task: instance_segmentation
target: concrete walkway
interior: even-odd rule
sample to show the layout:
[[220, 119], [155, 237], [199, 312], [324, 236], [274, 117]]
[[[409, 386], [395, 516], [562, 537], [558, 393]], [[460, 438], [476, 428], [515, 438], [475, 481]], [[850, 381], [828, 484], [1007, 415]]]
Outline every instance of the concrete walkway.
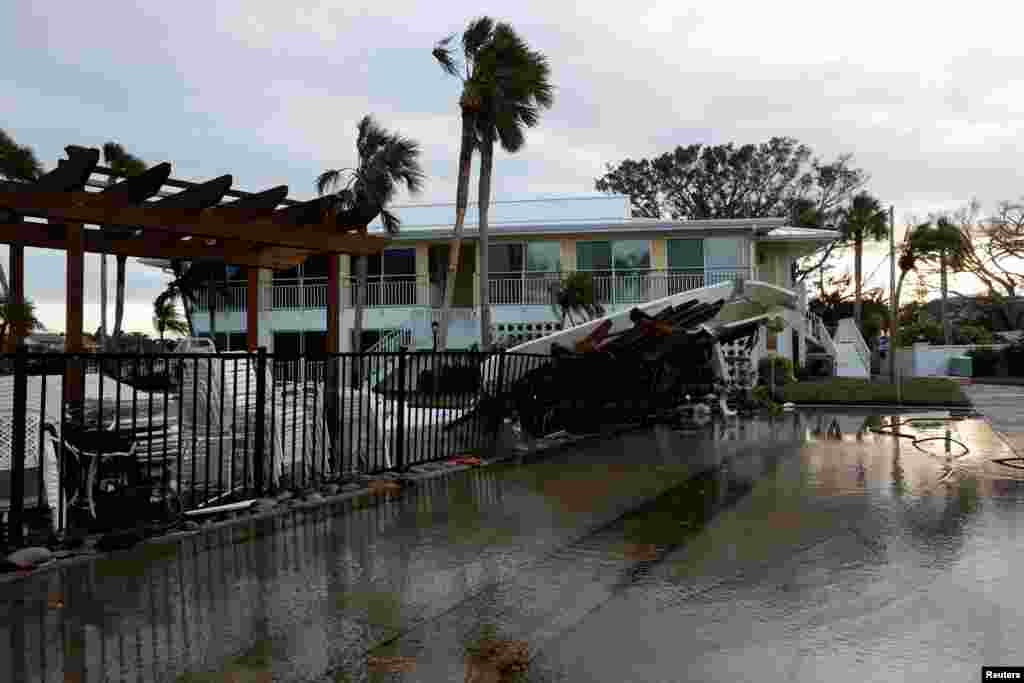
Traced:
[[1024, 457], [1024, 386], [972, 384], [962, 387], [976, 409], [989, 419], [994, 429], [1003, 436], [1019, 456]]

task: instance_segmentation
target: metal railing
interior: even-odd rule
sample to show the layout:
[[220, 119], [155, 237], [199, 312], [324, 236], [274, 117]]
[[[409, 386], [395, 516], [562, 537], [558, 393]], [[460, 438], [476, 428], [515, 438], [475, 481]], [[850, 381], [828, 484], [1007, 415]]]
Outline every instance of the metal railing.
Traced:
[[[216, 310], [220, 312], [241, 312], [246, 310], [246, 286], [231, 285], [218, 291], [215, 295], [215, 300]], [[208, 305], [209, 291], [204, 288], [196, 293], [196, 311], [209, 311]]]
[[[687, 291], [751, 276], [750, 268], [687, 270], [650, 270], [610, 274], [605, 271], [593, 271], [595, 295], [600, 304], [626, 304], [641, 303]], [[426, 278], [409, 275], [372, 278], [367, 282], [365, 297], [366, 307], [412, 307], [417, 306], [440, 307], [443, 294], [444, 284], [432, 283]], [[554, 273], [532, 273], [518, 274], [496, 273], [489, 277], [490, 305], [549, 305], [551, 286], [561, 281], [566, 274]], [[275, 283], [270, 287], [271, 307], [276, 310], [296, 310], [325, 308], [327, 299], [325, 279], [290, 283]], [[244, 286], [228, 287], [227, 297], [218, 300], [218, 310], [225, 312], [245, 311], [246, 291]], [[343, 283], [343, 301], [346, 306], [355, 305], [356, 278], [348, 278]], [[206, 291], [199, 293], [196, 311], [206, 311]]]
[[[294, 357], [274, 356], [262, 350], [256, 353], [128, 354], [35, 354], [24, 351], [0, 356], [0, 518], [6, 514], [7, 546], [23, 544], [28, 526], [58, 532], [73, 528], [110, 529], [125, 521], [166, 520], [208, 506], [250, 499], [275, 490], [310, 487], [354, 473], [383, 472], [487, 448], [496, 434], [494, 422], [479, 415], [454, 426], [451, 422], [479, 403], [484, 386], [493, 386], [501, 371], [481, 367], [492, 354], [473, 352], [385, 352]], [[388, 350], [403, 340], [403, 330], [381, 345]], [[437, 368], [441, 371], [437, 385], [424, 379]], [[516, 360], [508, 354], [509, 362], [546, 362], [550, 359]], [[445, 405], [444, 411], [425, 406], [430, 401]], [[366, 377], [375, 378], [376, 390], [367, 386]], [[26, 461], [26, 451], [37, 454]]]

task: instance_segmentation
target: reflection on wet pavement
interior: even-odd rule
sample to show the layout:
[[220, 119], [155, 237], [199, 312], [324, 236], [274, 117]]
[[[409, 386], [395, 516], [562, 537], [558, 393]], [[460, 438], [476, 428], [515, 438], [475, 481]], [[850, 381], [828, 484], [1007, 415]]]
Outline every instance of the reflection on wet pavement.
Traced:
[[803, 411], [774, 418], [657, 427], [531, 464], [498, 466], [424, 482], [398, 501], [334, 517], [329, 509], [272, 525], [255, 523], [182, 542], [151, 546], [0, 587], [0, 680], [25, 681], [470, 681], [900, 680], [911, 670], [940, 681], [976, 678], [980, 665], [1014, 664], [1024, 620], [1024, 601], [1011, 581], [1011, 569], [1024, 558], [1016, 542], [1018, 511], [1024, 495], [1024, 466], [982, 420], [934, 413], [884, 415]]

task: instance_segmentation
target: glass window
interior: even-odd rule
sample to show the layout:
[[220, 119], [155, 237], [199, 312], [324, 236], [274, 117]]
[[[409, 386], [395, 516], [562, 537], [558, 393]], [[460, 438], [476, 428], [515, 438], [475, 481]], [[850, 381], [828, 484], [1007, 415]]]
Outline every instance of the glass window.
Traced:
[[303, 267], [303, 274], [304, 278], [327, 278], [328, 256], [321, 254], [308, 257], [305, 261]]
[[273, 281], [289, 281], [298, 279], [299, 275], [299, 268], [297, 266], [284, 270], [275, 270], [273, 274]]
[[543, 273], [557, 273], [560, 269], [560, 244], [556, 241], [539, 241], [527, 243], [526, 264], [526, 270], [530, 272]]
[[704, 251], [706, 255], [706, 262], [709, 269], [729, 268], [733, 269], [738, 267], [738, 254], [740, 246], [740, 240], [735, 238], [709, 238], [704, 241]]
[[610, 242], [587, 241], [589, 242], [577, 242], [577, 269], [583, 271], [605, 271], [611, 269], [612, 261], [612, 250]]
[[383, 267], [382, 271], [384, 276], [415, 276], [416, 272], [416, 252], [415, 248], [388, 249], [383, 252]]
[[247, 334], [243, 332], [241, 333], [234, 332], [229, 334], [227, 341], [228, 342], [230, 351], [243, 351], [247, 350]]
[[498, 244], [490, 245], [488, 251], [489, 260], [488, 269], [490, 275], [506, 276], [513, 273], [521, 273], [523, 269], [523, 245], [518, 243], [511, 244]]
[[246, 282], [247, 280], [247, 268], [244, 266], [232, 266], [230, 265], [226, 267], [226, 275], [229, 282], [233, 283]]
[[327, 336], [325, 331], [307, 331], [303, 333], [304, 353], [308, 356], [316, 357], [325, 355], [327, 350], [326, 342]]
[[650, 246], [648, 240], [623, 240], [613, 242], [613, 270], [617, 271], [646, 269], [650, 268]]
[[[382, 253], [367, 255], [367, 273], [369, 278], [380, 278], [382, 271]], [[352, 277], [358, 277], [358, 258], [353, 258]]]
[[703, 270], [704, 264], [703, 239], [669, 239], [667, 243], [667, 265], [670, 270]]

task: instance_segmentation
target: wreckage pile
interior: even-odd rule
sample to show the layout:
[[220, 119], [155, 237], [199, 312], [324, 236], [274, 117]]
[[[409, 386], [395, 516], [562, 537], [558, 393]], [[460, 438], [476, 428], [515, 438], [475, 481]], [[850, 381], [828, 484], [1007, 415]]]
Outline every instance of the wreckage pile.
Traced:
[[714, 380], [712, 353], [715, 344], [733, 342], [756, 334], [761, 321], [729, 326], [710, 325], [727, 301], [723, 299], [708, 304], [694, 298], [675, 306], [668, 306], [652, 316], [635, 307], [628, 315], [633, 327], [611, 334], [612, 320], [604, 320], [587, 336], [576, 341], [572, 349], [553, 342], [548, 361], [517, 379], [478, 408], [494, 417], [510, 408], [517, 411], [523, 430], [536, 437], [561, 429], [574, 433], [593, 433], [599, 426], [638, 421], [677, 404], [685, 394], [710, 391]]

